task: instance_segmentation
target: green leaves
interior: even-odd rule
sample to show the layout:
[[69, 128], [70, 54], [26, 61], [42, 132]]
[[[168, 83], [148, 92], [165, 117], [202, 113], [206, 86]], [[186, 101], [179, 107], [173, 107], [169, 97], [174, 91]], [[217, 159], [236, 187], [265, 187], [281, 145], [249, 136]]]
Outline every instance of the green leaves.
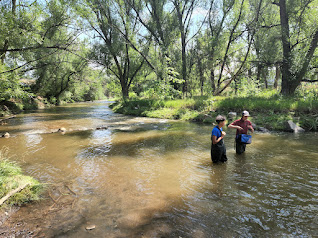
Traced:
[[[124, 97], [128, 97], [131, 90], [136, 96], [146, 95], [167, 98], [176, 98], [187, 95], [222, 93], [228, 94], [245, 92], [251, 84], [257, 92], [273, 84], [273, 69], [277, 68], [276, 83], [281, 79], [279, 70], [283, 61], [283, 53], [279, 5], [267, 0], [226, 0], [218, 1], [208, 0], [204, 1], [166, 0], [96, 0], [92, 1], [84, 0], [77, 1], [72, 0], [32, 1], [22, 0], [15, 6], [9, 1], [1, 1], [0, 10], [0, 60], [3, 64], [0, 69], [0, 78], [1, 100], [7, 100], [24, 95], [18, 80], [25, 77], [37, 79], [36, 85], [31, 89], [57, 102], [59, 98], [83, 98], [86, 93], [90, 95], [100, 94], [99, 88], [105, 87], [117, 94], [119, 89]], [[308, 53], [313, 46], [312, 40], [317, 28], [318, 13], [317, 0], [302, 1], [298, 0], [289, 0], [287, 5], [290, 52], [289, 62], [290, 84], [302, 78], [317, 81], [318, 56], [315, 48], [312, 55]], [[95, 76], [89, 75], [89, 62], [94, 63], [93, 67], [103, 71], [108, 76], [103, 75], [103, 83], [109, 86], [95, 86]], [[85, 80], [90, 82], [92, 86], [80, 84]], [[73, 88], [79, 87], [80, 91]]]

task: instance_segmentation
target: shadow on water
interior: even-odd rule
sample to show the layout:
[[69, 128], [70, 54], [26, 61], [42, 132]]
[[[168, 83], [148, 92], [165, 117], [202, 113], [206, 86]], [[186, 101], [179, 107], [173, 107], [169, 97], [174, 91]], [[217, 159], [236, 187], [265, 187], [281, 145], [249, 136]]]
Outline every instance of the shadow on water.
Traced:
[[[141, 158], [137, 155], [142, 156], [145, 148], [152, 149], [152, 155], [157, 154], [162, 154], [172, 152], [178, 152], [180, 149], [189, 147], [196, 146], [193, 142], [186, 137], [184, 132], [166, 132], [158, 133], [160, 132], [152, 133], [150, 130], [150, 133], [146, 132], [122, 133], [117, 133], [115, 136], [121, 137], [121, 139], [116, 141], [111, 144], [110, 148], [103, 152], [107, 156], [113, 157], [114, 156], [121, 156], [132, 157], [135, 159]], [[105, 147], [105, 145], [99, 145], [93, 146], [89, 145], [81, 154], [82, 157], [86, 157], [88, 153], [89, 155], [99, 154]], [[84, 137], [88, 133], [77, 133], [73, 135], [83, 134]], [[173, 159], [179, 159], [177, 156]], [[189, 136], [190, 132], [186, 135]]]

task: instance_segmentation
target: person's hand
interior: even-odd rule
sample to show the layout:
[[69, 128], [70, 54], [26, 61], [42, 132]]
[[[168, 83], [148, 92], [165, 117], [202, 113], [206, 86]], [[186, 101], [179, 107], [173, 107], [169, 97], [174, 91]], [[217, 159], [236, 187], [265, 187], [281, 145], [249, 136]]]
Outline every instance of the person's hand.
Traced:
[[226, 132], [222, 131], [222, 136], [224, 137], [226, 134]]
[[243, 128], [239, 126], [237, 126], [238, 131], [239, 130], [243, 130]]
[[254, 130], [252, 126], [248, 126], [248, 130], [249, 128], [252, 132], [253, 134]]

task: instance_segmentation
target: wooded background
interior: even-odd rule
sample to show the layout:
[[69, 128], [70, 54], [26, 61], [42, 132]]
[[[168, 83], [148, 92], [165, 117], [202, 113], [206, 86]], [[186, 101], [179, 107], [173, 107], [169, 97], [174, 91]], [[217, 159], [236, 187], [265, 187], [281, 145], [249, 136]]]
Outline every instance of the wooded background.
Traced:
[[241, 92], [252, 93], [269, 88], [275, 89], [285, 96], [293, 95], [302, 82], [313, 83], [318, 82], [318, 54], [316, 49], [318, 41], [318, 0], [162, 0], [84, 0], [74, 1], [52, 0], [54, 1], [0, 0], [0, 102], [37, 95], [47, 98], [50, 102], [92, 100], [99, 99], [104, 97], [121, 95], [125, 98], [132, 96], [155, 97], [169, 99], [202, 95], [235, 95]]

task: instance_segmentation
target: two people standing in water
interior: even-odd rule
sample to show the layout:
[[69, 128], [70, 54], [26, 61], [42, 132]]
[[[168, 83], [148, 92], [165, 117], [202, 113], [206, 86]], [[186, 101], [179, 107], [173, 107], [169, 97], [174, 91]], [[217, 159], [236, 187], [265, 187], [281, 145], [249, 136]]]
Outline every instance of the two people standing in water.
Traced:
[[[226, 119], [224, 116], [218, 115], [216, 118], [217, 125], [213, 128], [211, 138], [212, 142], [211, 149], [211, 158], [213, 163], [222, 162], [227, 162], [226, 149], [224, 142], [224, 138], [227, 134], [222, 130], [226, 123]], [[236, 154], [240, 154], [244, 153], [246, 148], [246, 144], [241, 142], [240, 137], [243, 134], [247, 134], [249, 129], [251, 132], [255, 132], [251, 122], [247, 119], [250, 115], [248, 111], [243, 111], [241, 119], [239, 119], [231, 123], [228, 127], [229, 128], [237, 129], [235, 141], [236, 145]]]

